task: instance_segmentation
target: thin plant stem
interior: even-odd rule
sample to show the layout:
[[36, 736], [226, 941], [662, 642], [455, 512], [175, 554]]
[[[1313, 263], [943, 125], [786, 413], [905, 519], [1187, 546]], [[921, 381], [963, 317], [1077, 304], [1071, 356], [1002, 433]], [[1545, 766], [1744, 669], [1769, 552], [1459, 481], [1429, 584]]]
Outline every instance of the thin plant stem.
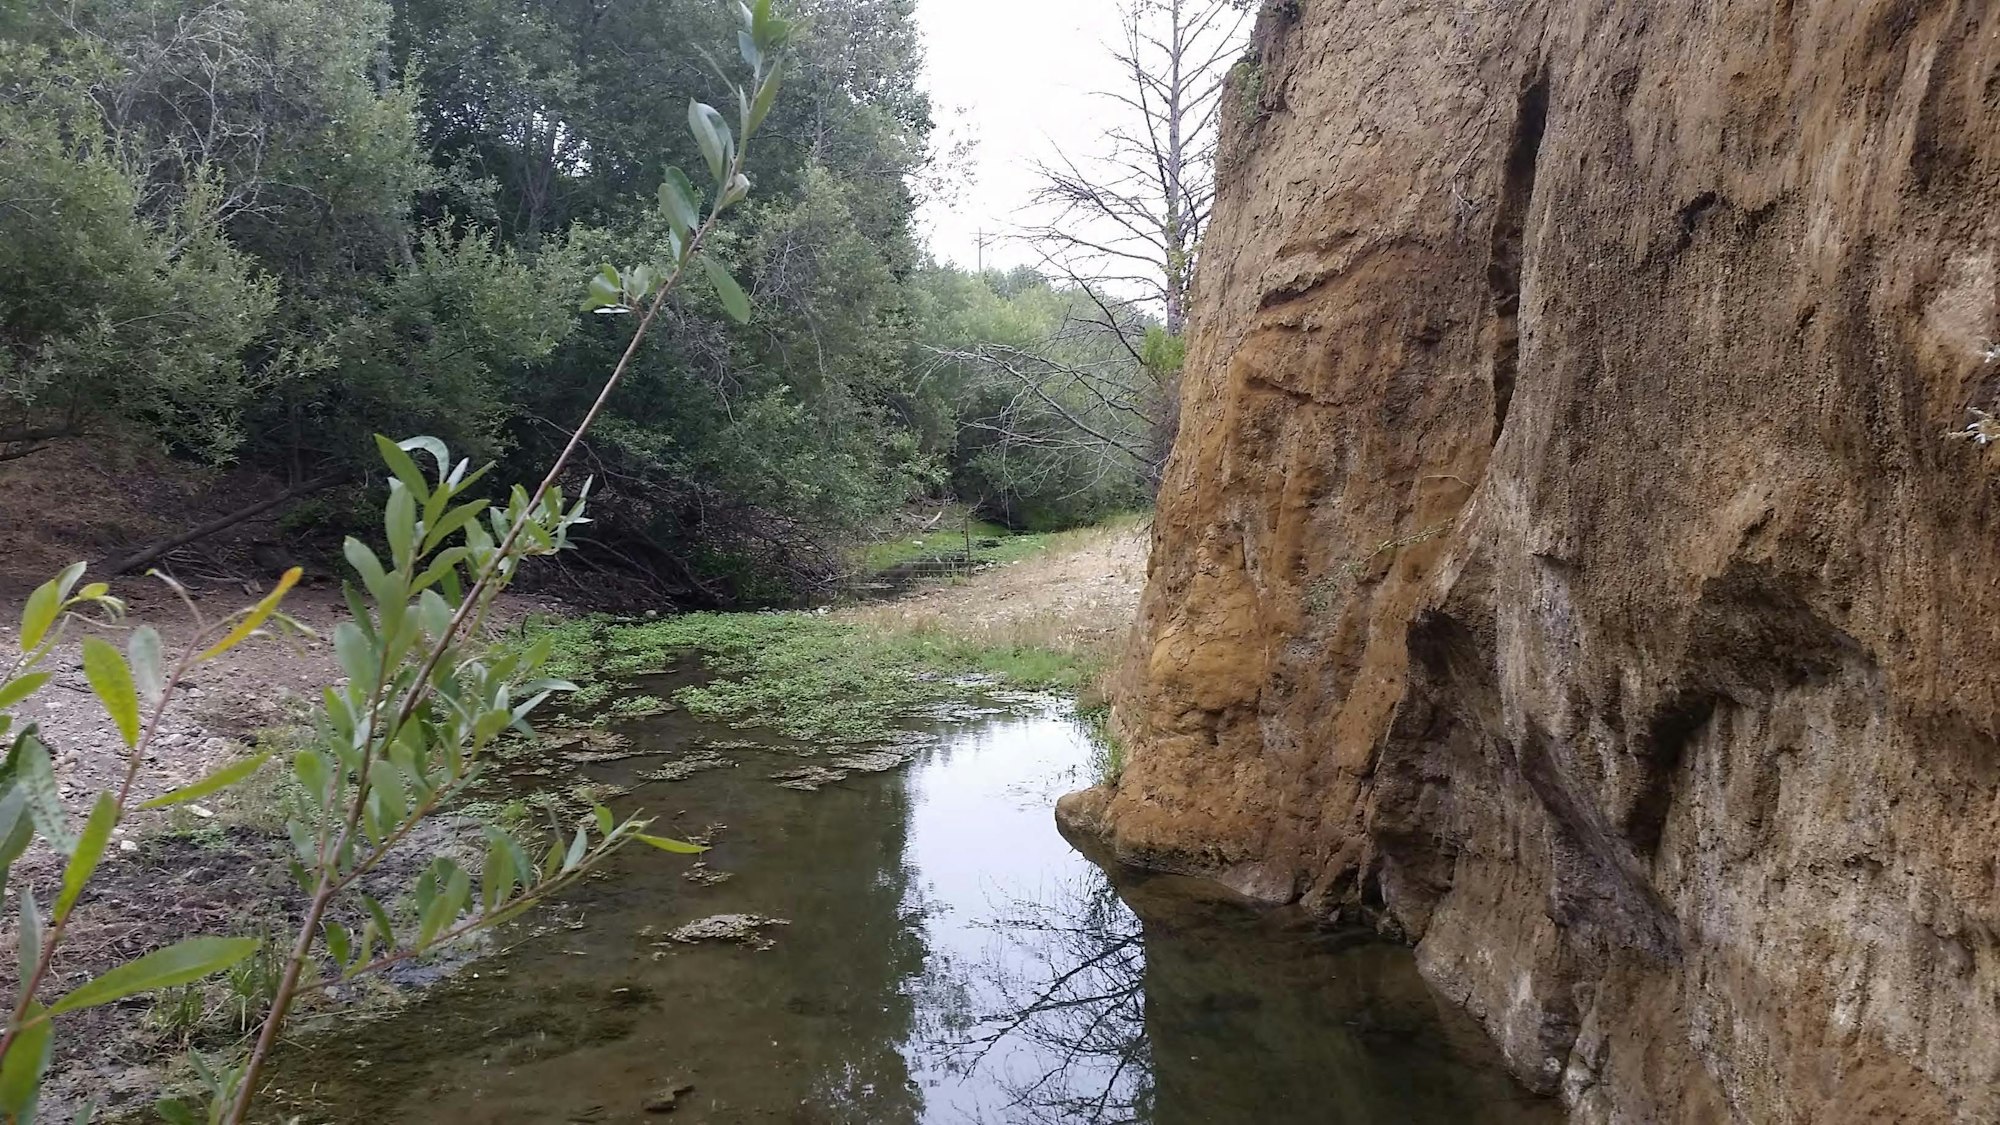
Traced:
[[[479, 611], [532, 518], [581, 447], [586, 433], [608, 406], [660, 311], [719, 220], [722, 208], [718, 205], [691, 235], [682, 254], [641, 317], [627, 345], [600, 392], [458, 606], [445, 629], [429, 649], [411, 689], [404, 696], [392, 721], [378, 730], [371, 729], [344, 826], [328, 858], [322, 861], [315, 890], [298, 930], [268, 1012], [244, 1068], [223, 1125], [239, 1125], [247, 1119], [264, 1068], [272, 1054], [316, 942], [321, 922], [333, 898], [349, 883], [335, 868], [359, 824], [367, 798], [368, 770], [377, 746], [387, 746], [427, 699], [435, 671], [467, 623]], [[743, 157], [740, 147], [723, 182], [741, 172]], [[371, 713], [363, 717], [373, 726], [377, 717]]]

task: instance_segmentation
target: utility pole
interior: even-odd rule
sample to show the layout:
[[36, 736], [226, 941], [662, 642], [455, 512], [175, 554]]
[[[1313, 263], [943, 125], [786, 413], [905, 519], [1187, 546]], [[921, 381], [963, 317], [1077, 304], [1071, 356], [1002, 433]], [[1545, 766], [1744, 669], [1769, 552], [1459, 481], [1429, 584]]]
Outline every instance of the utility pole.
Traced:
[[987, 243], [987, 234], [981, 227], [976, 233], [976, 272], [983, 276], [984, 272], [984, 253]]

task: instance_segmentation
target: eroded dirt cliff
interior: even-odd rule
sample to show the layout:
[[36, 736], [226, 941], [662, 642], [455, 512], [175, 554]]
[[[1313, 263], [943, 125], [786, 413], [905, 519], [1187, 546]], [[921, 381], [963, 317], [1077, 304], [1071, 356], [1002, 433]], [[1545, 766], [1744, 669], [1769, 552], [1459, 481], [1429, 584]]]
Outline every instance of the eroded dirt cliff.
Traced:
[[1133, 751], [1120, 785], [1064, 803], [1131, 863], [1216, 874], [1252, 895], [1376, 918], [1415, 939], [1427, 976], [1481, 1019], [1529, 1082], [1562, 1092], [1585, 1122], [1992, 1122], [2000, 1109], [2000, 461], [1948, 434], [2000, 399], [2000, 4], [1986, 0], [1484, 0], [1272, 0], [1239, 83], [1218, 215], [1205, 244], [1180, 436], [1162, 493], [1149, 586], [1120, 714]]

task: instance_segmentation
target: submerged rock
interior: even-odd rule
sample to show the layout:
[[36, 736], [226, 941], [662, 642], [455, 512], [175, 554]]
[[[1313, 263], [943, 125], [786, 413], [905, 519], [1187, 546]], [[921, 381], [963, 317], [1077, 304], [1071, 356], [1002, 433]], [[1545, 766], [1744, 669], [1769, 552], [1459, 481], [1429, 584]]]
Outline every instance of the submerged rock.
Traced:
[[803, 766], [772, 773], [771, 778], [781, 787], [810, 792], [817, 791], [821, 786], [842, 781], [848, 776], [847, 772], [820, 766]]
[[734, 876], [732, 872], [714, 870], [704, 861], [696, 861], [682, 874], [683, 879], [698, 885], [711, 886], [726, 882]]
[[544, 744], [544, 751], [570, 762], [584, 764], [614, 761], [642, 755], [647, 752], [635, 747], [629, 738], [607, 730], [592, 729], [567, 733], [548, 738]]
[[734, 766], [734, 762], [718, 754], [703, 752], [696, 752], [677, 759], [671, 760], [656, 768], [639, 772], [641, 778], [651, 781], [676, 782], [709, 770]]
[[684, 944], [718, 941], [733, 942], [761, 950], [771, 948], [775, 943], [762, 935], [761, 930], [771, 927], [791, 925], [789, 920], [745, 913], [729, 913], [709, 916], [683, 925], [666, 934], [668, 941]]

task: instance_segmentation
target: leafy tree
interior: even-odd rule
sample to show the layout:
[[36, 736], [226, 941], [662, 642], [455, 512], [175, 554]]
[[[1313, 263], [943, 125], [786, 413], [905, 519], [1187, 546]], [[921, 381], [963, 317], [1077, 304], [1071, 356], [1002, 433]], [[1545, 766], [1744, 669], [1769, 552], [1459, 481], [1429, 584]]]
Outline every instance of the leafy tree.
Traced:
[[[293, 874], [308, 902], [255, 1039], [240, 1063], [198, 1067], [208, 1084], [210, 1125], [238, 1125], [248, 1119], [292, 1005], [301, 995], [383, 969], [497, 924], [572, 883], [632, 842], [685, 853], [701, 848], [648, 834], [644, 818], [617, 819], [603, 806], [540, 846], [495, 823], [485, 826], [485, 856], [476, 875], [440, 855], [409, 888], [413, 919], [400, 922], [360, 884], [429, 816], [477, 782], [496, 740], [567, 683], [532, 678], [551, 653], [553, 636], [523, 650], [490, 645], [483, 630], [496, 599], [529, 559], [562, 551], [585, 518], [583, 496], [568, 501], [559, 483], [679, 283], [693, 272], [704, 274], [731, 317], [748, 320], [748, 298], [707, 245], [724, 213], [748, 194], [743, 152], [774, 99], [787, 24], [761, 0], [742, 8], [741, 51], [750, 81], [738, 91], [734, 132], [715, 108], [691, 101], [687, 117], [711, 177], [706, 206], [685, 175], [670, 168], [658, 197], [668, 237], [636, 266], [603, 266], [590, 281], [586, 309], [637, 314], [629, 345], [536, 488], [513, 487], [502, 507], [476, 497], [477, 473], [433, 437], [375, 444], [391, 475], [382, 526], [386, 555], [351, 537], [343, 551], [358, 580], [345, 588], [353, 614], [332, 635], [344, 679], [322, 693], [312, 739], [289, 763], [298, 794], [287, 810]], [[97, 634], [83, 639], [83, 674], [129, 753], [121, 782], [97, 795], [81, 828], [73, 828], [47, 749], [34, 726], [15, 733], [12, 709], [54, 678], [44, 666], [74, 611], [95, 607], [116, 618], [124, 609], [103, 583], [78, 585], [86, 567], [79, 562], [36, 590], [24, 608], [16, 657], [0, 665], [0, 738], [11, 737], [0, 767], [0, 881], [37, 835], [66, 862], [59, 893], [46, 915], [24, 887], [15, 942], [19, 987], [0, 1027], [0, 1119], [27, 1125], [34, 1120], [59, 1016], [209, 976], [243, 960], [258, 947], [256, 939], [192, 937], [126, 962], [45, 1002], [43, 992], [74, 911], [126, 816], [162, 717], [192, 670], [283, 619], [278, 604], [301, 574], [296, 567], [258, 604], [211, 623], [189, 602], [196, 625], [183, 651], [170, 659], [152, 628], [134, 629], [124, 652]], [[266, 754], [146, 803], [156, 808], [183, 803], [235, 783], [263, 766]], [[192, 1107], [169, 1100], [159, 1110], [174, 1125], [199, 1121]]]
[[1010, 524], [1040, 528], [1074, 526], [1145, 505], [1155, 481], [1158, 398], [1129, 391], [1151, 385], [1140, 357], [1127, 348], [1128, 339], [1171, 341], [1161, 328], [1132, 318], [1108, 330], [1099, 319], [1105, 312], [1080, 286], [1055, 286], [1032, 271], [979, 275], [935, 267], [920, 278], [922, 341], [927, 412], [949, 422], [952, 490]]
[[275, 306], [274, 286], [222, 231], [223, 189], [211, 176], [198, 177], [171, 201], [149, 207], [147, 181], [133, 172], [118, 138], [106, 130], [89, 92], [110, 69], [104, 57], [88, 51], [63, 52], [19, 43], [0, 45], [0, 457], [27, 455], [48, 438], [77, 435], [112, 422], [138, 422], [195, 456], [217, 458], [233, 450], [240, 436], [236, 423], [252, 390], [241, 354], [266, 325]]

